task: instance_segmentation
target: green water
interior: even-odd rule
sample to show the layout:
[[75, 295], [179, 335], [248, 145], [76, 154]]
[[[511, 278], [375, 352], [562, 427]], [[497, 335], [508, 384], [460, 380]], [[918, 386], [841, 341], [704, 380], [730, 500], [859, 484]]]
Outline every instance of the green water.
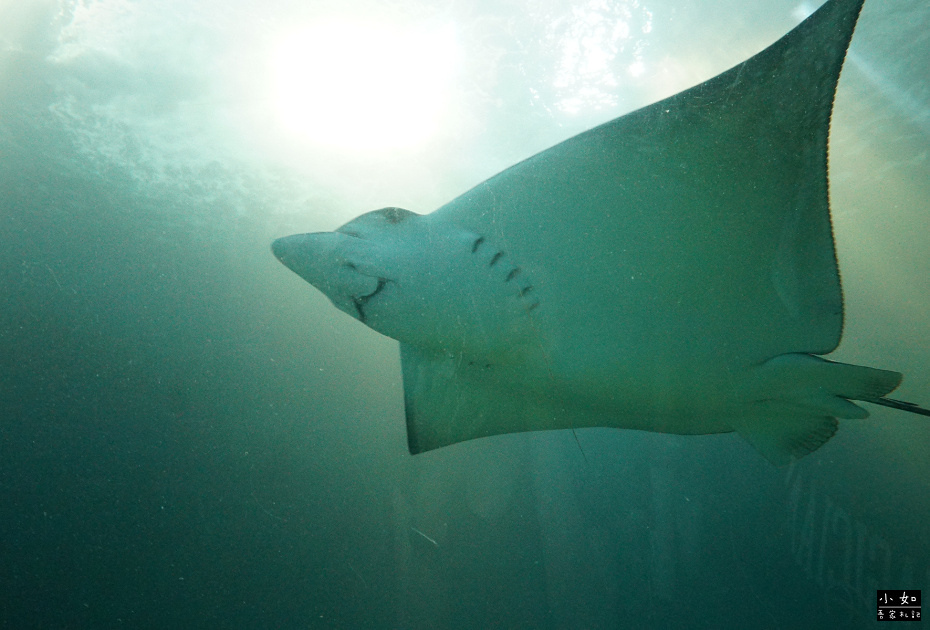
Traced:
[[[874, 589], [930, 589], [927, 420], [877, 408], [868, 421], [845, 421], [828, 445], [788, 469], [774, 469], [734, 435], [689, 437], [596, 430], [501, 436], [410, 457], [407, 451], [397, 345], [341, 313], [273, 258], [268, 244], [285, 233], [332, 229], [364, 211], [393, 204], [425, 213], [508, 165], [584, 129], [703, 80], [763, 48], [796, 24], [795, 3], [781, 0], [690, 2], [347, 2], [44, 2], [0, 3], [0, 501], [0, 626], [14, 628], [731, 628], [864, 627], [874, 622]], [[930, 87], [929, 7], [917, 0], [867, 0], [837, 96], [830, 157], [835, 232], [846, 301], [846, 328], [837, 359], [905, 372], [900, 398], [930, 405]], [[358, 149], [323, 146], [280, 127], [267, 83], [269, 51], [288, 28], [334, 13], [404, 23], [452, 25], [460, 53], [433, 137], [414, 147]]]

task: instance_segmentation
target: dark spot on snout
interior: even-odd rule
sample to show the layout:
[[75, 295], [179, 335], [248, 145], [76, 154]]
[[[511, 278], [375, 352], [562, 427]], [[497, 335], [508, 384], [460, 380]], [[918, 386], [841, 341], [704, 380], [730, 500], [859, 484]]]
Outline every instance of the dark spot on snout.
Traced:
[[391, 224], [398, 224], [414, 216], [418, 216], [416, 213], [402, 208], [394, 207], [389, 207], [376, 211], [376, 212], [382, 215], [387, 222]]

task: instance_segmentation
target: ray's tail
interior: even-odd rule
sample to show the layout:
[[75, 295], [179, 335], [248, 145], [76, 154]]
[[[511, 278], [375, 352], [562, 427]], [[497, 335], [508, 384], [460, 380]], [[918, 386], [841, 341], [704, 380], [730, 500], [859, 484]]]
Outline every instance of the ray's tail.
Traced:
[[865, 399], [867, 398], [860, 399], [863, 401], [904, 411], [916, 414], [930, 417], [930, 410], [923, 408], [916, 404], [904, 401], [881, 397], [882, 398]]

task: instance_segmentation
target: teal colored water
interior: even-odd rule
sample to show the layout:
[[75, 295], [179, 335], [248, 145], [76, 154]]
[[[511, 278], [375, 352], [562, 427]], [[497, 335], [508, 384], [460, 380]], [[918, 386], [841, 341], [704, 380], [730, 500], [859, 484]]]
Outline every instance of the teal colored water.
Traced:
[[[735, 435], [687, 437], [600, 429], [498, 436], [410, 457], [407, 450], [397, 344], [345, 315], [275, 260], [268, 245], [284, 234], [332, 229], [367, 210], [395, 205], [426, 213], [503, 168], [584, 129], [705, 80], [775, 41], [805, 16], [805, 7], [789, 0], [479, 2], [444, 4], [410, 0], [333, 2], [0, 2], [0, 521], [0, 628], [858, 628], [874, 624], [876, 589], [930, 589], [928, 424], [924, 418], [873, 408], [869, 420], [845, 421], [829, 444], [789, 468], [774, 468]], [[846, 306], [845, 336], [834, 359], [905, 372], [899, 398], [930, 404], [930, 132], [929, 7], [918, 0], [867, 0], [837, 94], [830, 150], [832, 207]], [[291, 53], [283, 64], [280, 48], [290, 37], [324, 39], [323, 31], [340, 33], [326, 48]], [[416, 43], [412, 57], [387, 55], [390, 41]]]

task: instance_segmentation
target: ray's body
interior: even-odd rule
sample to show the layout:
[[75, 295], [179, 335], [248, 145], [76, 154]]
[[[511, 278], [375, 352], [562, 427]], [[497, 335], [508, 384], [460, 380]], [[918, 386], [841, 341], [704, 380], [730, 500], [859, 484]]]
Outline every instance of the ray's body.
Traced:
[[818, 357], [836, 349], [842, 332], [843, 304], [830, 220], [827, 174], [827, 145], [835, 87], [863, 0], [831, 0], [789, 34], [748, 61], [693, 88], [578, 135], [504, 171], [426, 216], [393, 207], [365, 214], [332, 233], [296, 235], [275, 241], [274, 253], [286, 265], [329, 296], [335, 305], [374, 329], [400, 341], [410, 450], [415, 453], [478, 437], [519, 431], [602, 426], [687, 434], [737, 431], [773, 463], [786, 463], [819, 447], [836, 431], [836, 418], [863, 418], [869, 414], [850, 400], [864, 400], [930, 415], [925, 409], [883, 398], [902, 381], [899, 373], [830, 362]]

